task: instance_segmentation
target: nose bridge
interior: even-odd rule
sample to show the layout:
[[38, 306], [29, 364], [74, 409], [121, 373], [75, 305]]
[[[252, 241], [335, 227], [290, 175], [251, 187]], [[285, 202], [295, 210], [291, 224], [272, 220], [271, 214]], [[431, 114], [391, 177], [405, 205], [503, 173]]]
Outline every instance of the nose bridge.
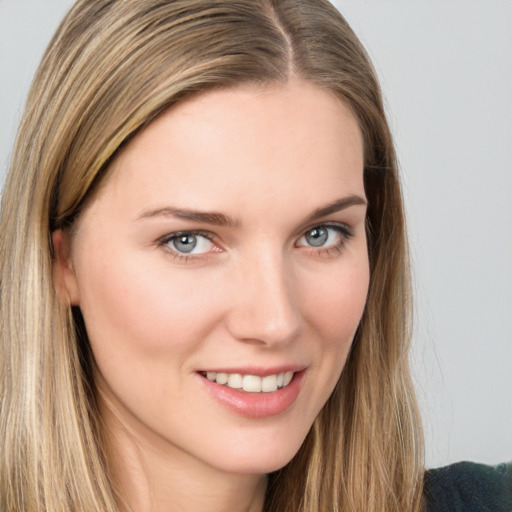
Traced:
[[230, 327], [233, 335], [238, 338], [270, 345], [285, 343], [296, 337], [300, 329], [301, 318], [297, 298], [295, 294], [295, 282], [294, 269], [282, 250], [272, 249], [262, 243], [258, 251], [252, 254], [252, 258], [246, 258], [239, 267], [236, 282], [236, 299], [231, 310]]

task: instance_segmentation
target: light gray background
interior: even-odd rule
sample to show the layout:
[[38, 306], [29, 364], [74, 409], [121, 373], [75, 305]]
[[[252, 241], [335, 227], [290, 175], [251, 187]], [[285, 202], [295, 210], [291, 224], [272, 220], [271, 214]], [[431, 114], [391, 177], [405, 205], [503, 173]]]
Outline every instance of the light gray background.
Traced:
[[[436, 466], [463, 459], [494, 463], [512, 459], [512, 142], [512, 0], [334, 0], [365, 44], [381, 77], [389, 116], [396, 140], [402, 171], [412, 250], [416, 291], [415, 360], [418, 390], [425, 423], [428, 466]], [[0, 180], [4, 180], [9, 154], [29, 83], [41, 54], [71, 0], [0, 0]]]

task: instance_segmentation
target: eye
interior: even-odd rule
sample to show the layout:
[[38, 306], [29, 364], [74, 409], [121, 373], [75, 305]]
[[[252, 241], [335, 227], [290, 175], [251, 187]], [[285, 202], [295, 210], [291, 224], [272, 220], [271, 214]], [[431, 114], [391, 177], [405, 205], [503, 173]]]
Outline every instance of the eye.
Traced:
[[181, 255], [197, 255], [211, 252], [216, 247], [209, 234], [200, 232], [179, 232], [177, 233], [173, 233], [160, 240], [160, 244], [167, 247]]
[[320, 247], [326, 244], [329, 239], [330, 232], [328, 228], [322, 227], [315, 227], [306, 233], [304, 236], [305, 241], [310, 245], [314, 247]]
[[352, 231], [347, 226], [341, 225], [320, 225], [312, 228], [305, 232], [303, 236], [299, 240], [297, 244], [298, 246], [319, 249], [321, 250], [340, 249], [344, 246], [345, 242], [352, 236]]

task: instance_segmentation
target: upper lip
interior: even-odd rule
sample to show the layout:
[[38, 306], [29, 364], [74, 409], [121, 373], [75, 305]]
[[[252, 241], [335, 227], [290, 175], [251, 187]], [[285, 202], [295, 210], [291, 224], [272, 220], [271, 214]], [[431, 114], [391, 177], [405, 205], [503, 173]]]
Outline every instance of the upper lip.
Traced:
[[250, 375], [263, 377], [291, 371], [295, 373], [302, 371], [306, 368], [306, 365], [300, 364], [286, 364], [272, 367], [255, 366], [233, 367], [210, 367], [198, 370], [199, 373], [214, 372], [220, 373], [235, 374]]

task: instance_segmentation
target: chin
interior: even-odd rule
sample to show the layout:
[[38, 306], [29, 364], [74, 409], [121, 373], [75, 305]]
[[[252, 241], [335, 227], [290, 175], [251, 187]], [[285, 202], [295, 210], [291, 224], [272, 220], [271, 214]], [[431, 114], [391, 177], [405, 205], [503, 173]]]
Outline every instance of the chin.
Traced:
[[234, 445], [227, 447], [224, 453], [222, 466], [224, 471], [231, 473], [244, 474], [266, 474], [274, 472], [286, 466], [293, 458], [302, 446], [305, 436], [300, 438], [290, 439], [289, 433], [284, 437], [274, 436], [271, 442], [266, 443], [260, 439], [254, 443], [245, 444], [245, 446]]
[[296, 452], [287, 457], [282, 457], [278, 458], [269, 456], [268, 458], [262, 458], [260, 457], [256, 459], [249, 456], [242, 457], [230, 463], [226, 461], [222, 469], [227, 473], [230, 473], [242, 475], [265, 475], [279, 470], [286, 466], [293, 458]]

